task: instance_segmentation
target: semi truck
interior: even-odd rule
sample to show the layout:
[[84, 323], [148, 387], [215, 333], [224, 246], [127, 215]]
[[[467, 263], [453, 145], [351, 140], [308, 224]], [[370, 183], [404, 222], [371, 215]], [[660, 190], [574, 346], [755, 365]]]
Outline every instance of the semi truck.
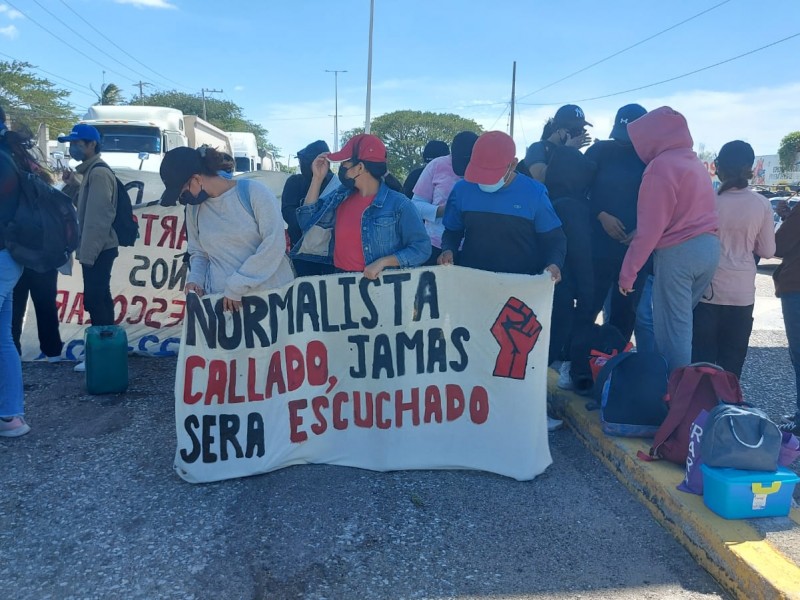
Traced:
[[257, 141], [255, 135], [250, 132], [226, 132], [232, 141], [233, 149], [233, 155], [236, 163], [235, 172], [238, 173], [250, 172], [262, 169], [262, 165], [258, 152]]
[[189, 147], [196, 148], [206, 144], [228, 153], [233, 154], [230, 138], [220, 129], [195, 116], [186, 116], [180, 110], [167, 107], [96, 105], [90, 107], [81, 122], [96, 127], [101, 135], [101, 149], [105, 161], [113, 168], [126, 168], [154, 172], [158, 172], [165, 153], [177, 147]]

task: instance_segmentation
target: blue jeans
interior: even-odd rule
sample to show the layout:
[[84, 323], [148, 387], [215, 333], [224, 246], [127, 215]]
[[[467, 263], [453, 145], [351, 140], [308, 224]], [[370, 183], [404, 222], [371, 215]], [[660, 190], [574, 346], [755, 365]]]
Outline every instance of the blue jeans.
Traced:
[[11, 417], [23, 414], [23, 389], [21, 363], [12, 336], [12, 313], [13, 291], [16, 284], [22, 273], [22, 267], [12, 259], [8, 251], [4, 249], [0, 251], [0, 417]]
[[646, 279], [638, 305], [636, 314], [635, 335], [637, 351], [646, 352], [655, 352], [655, 340], [653, 320], [653, 283], [654, 277], [650, 274]]
[[780, 297], [789, 350], [792, 363], [794, 368], [796, 381], [797, 404], [796, 409], [796, 418], [800, 420], [800, 292], [784, 294]]

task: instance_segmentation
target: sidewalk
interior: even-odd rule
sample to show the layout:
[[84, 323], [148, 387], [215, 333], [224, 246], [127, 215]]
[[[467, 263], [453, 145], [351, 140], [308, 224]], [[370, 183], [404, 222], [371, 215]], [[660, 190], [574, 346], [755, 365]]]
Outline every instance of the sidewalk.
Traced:
[[702, 497], [678, 491], [676, 487], [683, 480], [684, 470], [666, 461], [646, 462], [636, 458], [637, 450], [649, 450], [649, 440], [608, 437], [601, 431], [598, 411], [587, 411], [585, 406], [588, 399], [556, 387], [557, 374], [550, 371], [548, 383], [548, 397], [555, 414], [562, 418], [578, 437], [630, 490], [650, 511], [654, 516], [720, 584], [738, 598], [750, 600], [800, 600], [800, 511], [794, 508], [788, 518], [772, 518], [732, 521], [717, 516], [704, 506]]

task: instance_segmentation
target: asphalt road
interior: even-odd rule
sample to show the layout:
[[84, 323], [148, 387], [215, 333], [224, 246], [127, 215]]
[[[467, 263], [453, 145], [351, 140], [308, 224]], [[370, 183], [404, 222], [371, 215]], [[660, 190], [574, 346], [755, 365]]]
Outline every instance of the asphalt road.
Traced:
[[[34, 431], [18, 440], [0, 440], [3, 468], [0, 472], [0, 571], [4, 597], [16, 599], [75, 598], [315, 599], [424, 598], [492, 598], [677, 599], [726, 597], [718, 586], [603, 466], [567, 430], [550, 434], [554, 465], [534, 481], [523, 483], [481, 472], [433, 471], [382, 473], [320, 465], [297, 466], [262, 476], [197, 486], [184, 483], [173, 473], [174, 429], [172, 387], [175, 359], [132, 358], [130, 392], [121, 396], [86, 396], [81, 375], [72, 373], [71, 365], [25, 364], [27, 414]], [[794, 380], [767, 272], [759, 276], [756, 325], [742, 383], [747, 398], [776, 417], [794, 409]]]

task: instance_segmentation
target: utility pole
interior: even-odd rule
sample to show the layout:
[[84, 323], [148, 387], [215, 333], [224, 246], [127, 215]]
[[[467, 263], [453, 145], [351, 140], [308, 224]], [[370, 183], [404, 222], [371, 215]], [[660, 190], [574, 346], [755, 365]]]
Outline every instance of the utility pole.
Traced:
[[368, 49], [368, 62], [367, 85], [366, 108], [365, 128], [364, 131], [369, 135], [371, 127], [371, 119], [370, 115], [371, 105], [371, 90], [372, 68], [372, 50], [373, 28], [374, 6], [374, 0], [370, 0], [369, 40]]
[[516, 70], [516, 61], [513, 62], [512, 83], [511, 103], [510, 114], [510, 135], [513, 139], [514, 131], [515, 104], [515, 92]]
[[151, 86], [151, 84], [140, 80], [139, 82], [135, 84], [139, 89], [140, 96], [140, 100], [144, 99], [143, 98], [143, 88], [146, 86]]
[[223, 93], [223, 90], [212, 89], [202, 88], [201, 91], [202, 96], [203, 116], [203, 120], [207, 120], [206, 104], [206, 100], [205, 93]]
[[335, 103], [334, 124], [334, 152], [338, 151], [339, 147], [338, 112], [338, 73], [347, 73], [347, 70], [327, 70], [326, 68], [325, 72], [330, 73], [334, 73], [335, 77]]

